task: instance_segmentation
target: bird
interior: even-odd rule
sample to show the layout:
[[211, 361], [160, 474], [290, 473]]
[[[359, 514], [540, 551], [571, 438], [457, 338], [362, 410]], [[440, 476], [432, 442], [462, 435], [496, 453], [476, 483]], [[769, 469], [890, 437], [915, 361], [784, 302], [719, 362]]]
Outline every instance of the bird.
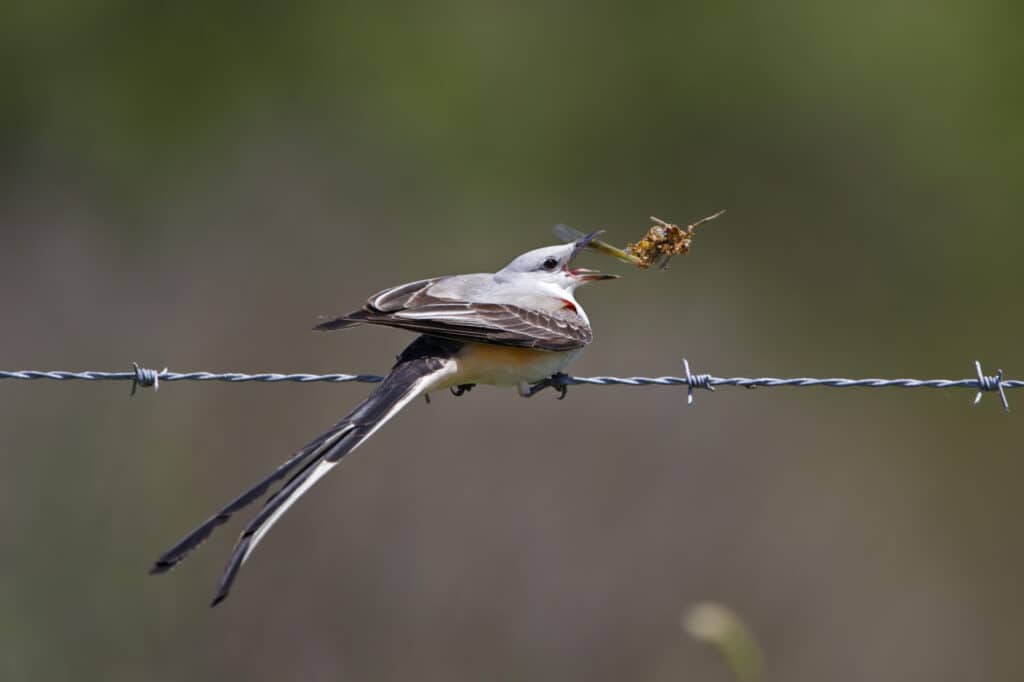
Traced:
[[327, 332], [362, 325], [382, 325], [419, 333], [418, 337], [401, 352], [392, 368], [366, 399], [335, 424], [301, 448], [275, 470], [211, 516], [154, 561], [149, 573], [162, 574], [173, 568], [239, 510], [264, 496], [272, 486], [285, 479], [240, 533], [216, 589], [211, 606], [221, 603], [229, 594], [241, 568], [272, 526], [304, 493], [415, 398], [448, 388], [457, 396], [479, 384], [517, 387], [525, 398], [551, 386], [564, 398], [566, 389], [564, 370], [594, 338], [589, 319], [574, 294], [578, 286], [619, 276], [571, 265], [576, 257], [600, 232], [592, 232], [569, 243], [544, 247], [523, 253], [496, 272], [433, 277], [385, 289], [371, 296], [360, 310], [320, 321], [313, 329]]

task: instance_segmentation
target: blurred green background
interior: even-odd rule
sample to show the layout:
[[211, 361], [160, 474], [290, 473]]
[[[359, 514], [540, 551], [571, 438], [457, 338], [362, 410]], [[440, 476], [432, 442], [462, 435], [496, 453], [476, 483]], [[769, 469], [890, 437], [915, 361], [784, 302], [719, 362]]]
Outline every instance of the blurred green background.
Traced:
[[[604, 230], [618, 244], [640, 236], [652, 214], [680, 223], [728, 208], [666, 272], [638, 272], [582, 292], [597, 338], [572, 371], [583, 374], [679, 374], [680, 357], [715, 375], [967, 377], [973, 360], [1023, 376], [1020, 256], [1024, 250], [1024, 46], [1020, 5], [996, 2], [733, 3], [482, 3], [459, 0], [425, 4], [16, 2], [0, 8], [0, 368], [126, 369], [131, 361], [179, 370], [383, 371], [411, 335], [377, 328], [325, 335], [308, 331], [317, 314], [349, 311], [381, 287], [446, 272], [493, 271], [519, 252], [552, 242], [553, 223]], [[127, 384], [0, 383], [0, 672], [3, 680], [481, 680], [726, 680], [725, 670], [709, 650], [682, 638], [678, 618], [687, 605], [712, 598], [737, 609], [760, 639], [771, 680], [1019, 679], [1024, 628], [1020, 414], [1003, 415], [993, 395], [972, 409], [970, 391], [721, 390], [686, 409], [683, 389], [575, 388], [564, 402], [491, 388], [414, 405], [287, 514], [246, 567], [230, 600], [212, 612], [205, 607], [240, 523], [223, 530], [169, 577], [147, 577], [147, 565], [182, 534], [351, 407], [369, 390], [365, 385], [167, 385], [129, 400]]]

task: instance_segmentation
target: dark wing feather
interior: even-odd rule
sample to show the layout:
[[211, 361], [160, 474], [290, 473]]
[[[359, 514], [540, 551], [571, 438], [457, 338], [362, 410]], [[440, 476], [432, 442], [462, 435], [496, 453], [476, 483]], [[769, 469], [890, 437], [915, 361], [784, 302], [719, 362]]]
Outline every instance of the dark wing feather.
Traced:
[[384, 313], [365, 309], [346, 316], [347, 324], [362, 323], [385, 325], [454, 340], [480, 342], [553, 351], [562, 351], [581, 348], [592, 341], [591, 329], [583, 320], [573, 315], [553, 315], [512, 305], [483, 303], [444, 303], [391, 313]]
[[417, 281], [383, 290], [371, 296], [361, 310], [343, 316], [327, 317], [318, 322], [314, 329], [322, 331], [330, 331], [350, 327], [368, 321], [359, 318], [360, 314], [366, 312], [375, 312], [380, 313], [397, 311], [418, 306], [420, 299], [425, 298], [435, 299], [426, 295], [426, 290], [442, 278], [436, 277]]
[[399, 310], [420, 307], [424, 302], [439, 301], [436, 297], [432, 297], [427, 293], [428, 289], [444, 277], [436, 277], [427, 279], [416, 281], [384, 290], [372, 296], [367, 302], [365, 308], [383, 312], [393, 312]]
[[315, 328], [321, 330], [339, 329], [358, 324], [373, 324], [389, 326], [460, 341], [472, 341], [553, 351], [562, 351], [581, 348], [592, 341], [592, 333], [586, 321], [570, 309], [553, 314], [509, 304], [454, 301], [430, 296], [428, 290], [437, 278], [410, 283], [381, 292], [372, 297], [362, 309], [346, 315], [321, 322]]

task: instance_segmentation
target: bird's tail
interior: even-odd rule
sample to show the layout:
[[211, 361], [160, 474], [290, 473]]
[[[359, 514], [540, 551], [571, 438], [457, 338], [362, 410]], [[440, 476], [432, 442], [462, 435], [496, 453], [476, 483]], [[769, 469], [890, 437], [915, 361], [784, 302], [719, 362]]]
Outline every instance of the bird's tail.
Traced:
[[296, 500], [338, 463], [341, 458], [354, 450], [414, 398], [438, 386], [456, 370], [452, 357], [459, 344], [425, 336], [413, 342], [400, 356], [391, 371], [365, 401], [327, 431], [298, 451], [270, 475], [242, 494], [190, 533], [155, 562], [150, 571], [154, 574], [166, 572], [182, 560], [235, 512], [259, 498], [274, 484], [290, 474], [288, 481], [266, 501], [263, 507], [241, 533], [226, 567], [211, 605], [216, 605], [227, 596], [240, 568], [266, 533]]

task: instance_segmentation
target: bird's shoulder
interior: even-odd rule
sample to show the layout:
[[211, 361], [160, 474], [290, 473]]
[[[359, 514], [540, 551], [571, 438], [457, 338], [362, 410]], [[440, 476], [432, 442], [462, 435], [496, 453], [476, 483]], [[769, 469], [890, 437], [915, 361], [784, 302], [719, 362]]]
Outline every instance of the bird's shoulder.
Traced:
[[388, 288], [373, 294], [367, 301], [367, 308], [382, 312], [394, 312], [399, 310], [419, 307], [433, 303], [471, 300], [476, 294], [487, 291], [494, 284], [493, 275], [489, 273], [476, 273], [472, 274], [442, 276], [423, 279]]

